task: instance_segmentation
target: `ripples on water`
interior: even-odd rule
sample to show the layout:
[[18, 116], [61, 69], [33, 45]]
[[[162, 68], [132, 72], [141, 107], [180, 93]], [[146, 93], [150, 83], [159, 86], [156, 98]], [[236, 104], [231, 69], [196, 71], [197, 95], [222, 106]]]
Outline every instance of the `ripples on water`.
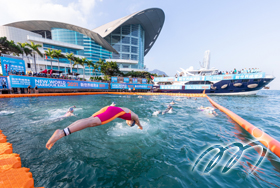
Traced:
[[[227, 145], [236, 142], [248, 143], [255, 140], [238, 125], [221, 112], [216, 110], [219, 115], [215, 117], [196, 110], [201, 106], [211, 106], [206, 98], [190, 99], [182, 97], [158, 96], [144, 96], [140, 98], [132, 96], [92, 95], [94, 96], [76, 96], [0, 99], [0, 110], [1, 128], [8, 139], [13, 144], [14, 152], [21, 154], [22, 166], [30, 168], [34, 178], [36, 186], [53, 187], [198, 187], [280, 187], [280, 166], [279, 159], [273, 154], [269, 154], [260, 167], [252, 174], [248, 175], [251, 164], [255, 164], [259, 156], [255, 149], [248, 150], [239, 162], [226, 174], [220, 173], [224, 164], [219, 164], [208, 174], [203, 174], [203, 168], [213, 155], [202, 161], [194, 171], [191, 170], [196, 159], [204, 150], [215, 144]], [[212, 96], [213, 100], [231, 110], [278, 140], [280, 140], [280, 124], [279, 119], [280, 91], [262, 91], [256, 96], [226, 96], [222, 97]], [[143, 131], [133, 127], [128, 127], [123, 120], [118, 119], [108, 124], [93, 128], [89, 128], [73, 134], [58, 141], [50, 151], [45, 148], [45, 144], [56, 129], [62, 129], [78, 119], [88, 117], [105, 105], [110, 105], [113, 101], [119, 106], [127, 107], [138, 114], [143, 126]], [[156, 110], [163, 111], [173, 99], [176, 103], [172, 113], [153, 115]], [[78, 106], [75, 110], [76, 117], [71, 117], [61, 120], [56, 120], [65, 114], [68, 108], [74, 105]]]

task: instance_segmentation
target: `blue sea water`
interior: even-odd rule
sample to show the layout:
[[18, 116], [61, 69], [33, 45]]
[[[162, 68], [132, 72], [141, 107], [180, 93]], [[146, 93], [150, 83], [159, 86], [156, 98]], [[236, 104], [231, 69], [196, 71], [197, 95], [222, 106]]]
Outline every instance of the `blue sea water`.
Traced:
[[[104, 95], [94, 95], [90, 96], [73, 96], [0, 99], [0, 128], [7, 137], [9, 142], [13, 144], [14, 152], [20, 154], [22, 161], [22, 167], [29, 167], [35, 181], [35, 186], [56, 187], [156, 187], [280, 187], [280, 159], [270, 151], [257, 170], [250, 174], [250, 168], [255, 164], [259, 157], [259, 147], [245, 151], [241, 159], [225, 175], [221, 172], [227, 158], [231, 156], [234, 150], [226, 153], [222, 161], [208, 173], [204, 173], [205, 167], [215, 153], [207, 154], [192, 172], [192, 168], [197, 158], [208, 148], [216, 144], [225, 146], [237, 142], [245, 144], [256, 140], [242, 128], [223, 113], [216, 109], [218, 116], [213, 116], [198, 110], [200, 106], [212, 106], [206, 98], [190, 99], [183, 97], [159, 96], [144, 96], [140, 99], [136, 96]], [[280, 91], [260, 91], [256, 96], [216, 96], [210, 97], [219, 104], [229, 109], [276, 139], [280, 142]], [[56, 129], [62, 129], [79, 119], [88, 117], [101, 108], [114, 102], [121, 107], [126, 107], [137, 113], [143, 126], [142, 131], [134, 127], [128, 127], [123, 120], [118, 119], [105, 125], [86, 129], [72, 134], [58, 141], [50, 151], [45, 148], [46, 143]], [[163, 111], [172, 100], [176, 101], [172, 113], [153, 115], [156, 110]], [[68, 108], [73, 105], [77, 107], [74, 112], [77, 117], [71, 117], [61, 120], [57, 119], [65, 114]]]

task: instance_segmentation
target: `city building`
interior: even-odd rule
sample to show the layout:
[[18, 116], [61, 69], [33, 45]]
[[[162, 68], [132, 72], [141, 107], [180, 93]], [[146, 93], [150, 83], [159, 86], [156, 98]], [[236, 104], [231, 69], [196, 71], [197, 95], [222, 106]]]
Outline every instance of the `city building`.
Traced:
[[[131, 15], [118, 19], [92, 30], [65, 23], [50, 21], [36, 20], [15, 22], [0, 26], [0, 37], [6, 36], [8, 40], [12, 40], [15, 42], [32, 42], [43, 45], [39, 50], [44, 54], [44, 51], [48, 49], [56, 49], [61, 50], [63, 54], [72, 53], [76, 56], [80, 57], [84, 57], [94, 62], [100, 59], [117, 62], [121, 71], [125, 72], [132, 71], [143, 71], [145, 68], [144, 61], [144, 57], [152, 47], [159, 35], [163, 26], [165, 17], [164, 13], [161, 9], [155, 8], [151, 8], [131, 14]], [[66, 74], [70, 72], [70, 62], [65, 58], [56, 59], [51, 63], [50, 58], [36, 56], [37, 72], [47, 69], [53, 68], [53, 70], [58, 70], [62, 71]], [[93, 67], [85, 66], [85, 75], [87, 79], [93, 76], [99, 76], [102, 74], [98, 71], [93, 72]], [[31, 57], [24, 57], [26, 64], [27, 71], [35, 71], [35, 66]], [[72, 72], [77, 72], [82, 75], [83, 73], [83, 67], [79, 65], [73, 68]]]

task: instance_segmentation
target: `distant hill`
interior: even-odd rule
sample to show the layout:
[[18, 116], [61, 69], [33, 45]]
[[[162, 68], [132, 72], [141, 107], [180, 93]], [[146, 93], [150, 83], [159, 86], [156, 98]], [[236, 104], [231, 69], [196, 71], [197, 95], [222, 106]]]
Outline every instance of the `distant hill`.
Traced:
[[160, 75], [166, 75], [166, 76], [168, 75], [164, 72], [157, 69], [152, 70], [154, 71], [149, 71], [150, 73]]

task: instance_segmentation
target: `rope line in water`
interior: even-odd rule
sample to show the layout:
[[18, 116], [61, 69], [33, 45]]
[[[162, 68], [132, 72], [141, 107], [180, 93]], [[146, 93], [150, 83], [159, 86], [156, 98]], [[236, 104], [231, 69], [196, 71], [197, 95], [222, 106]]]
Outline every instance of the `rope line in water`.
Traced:
[[231, 111], [215, 102], [208, 96], [206, 96], [210, 103], [221, 111], [225, 113], [227, 115], [237, 123], [243, 128], [250, 134], [258, 140], [272, 152], [280, 158], [280, 142], [275, 139], [256, 127], [247, 121], [242, 118]]
[[30, 94], [0, 94], [0, 98], [9, 98], [28, 97], [35, 97], [54, 96], [67, 96], [86, 95], [96, 95], [105, 94], [122, 95], [159, 95], [176, 96], [195, 97], [205, 97], [207, 96], [203, 93], [204, 94], [193, 94], [175, 93], [134, 93], [114, 92], [82, 92], [80, 93], [48, 93]]

